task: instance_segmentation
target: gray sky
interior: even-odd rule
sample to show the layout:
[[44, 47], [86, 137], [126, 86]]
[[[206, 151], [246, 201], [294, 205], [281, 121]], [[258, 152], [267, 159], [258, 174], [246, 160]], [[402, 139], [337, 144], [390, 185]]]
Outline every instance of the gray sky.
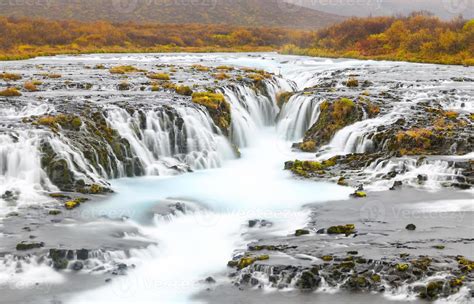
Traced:
[[460, 14], [469, 19], [474, 18], [474, 0], [284, 0], [296, 4], [313, 8], [322, 11], [341, 15], [352, 16], [384, 15], [403, 14], [407, 14], [413, 11], [422, 10], [427, 10], [442, 18], [447, 19], [458, 16]]

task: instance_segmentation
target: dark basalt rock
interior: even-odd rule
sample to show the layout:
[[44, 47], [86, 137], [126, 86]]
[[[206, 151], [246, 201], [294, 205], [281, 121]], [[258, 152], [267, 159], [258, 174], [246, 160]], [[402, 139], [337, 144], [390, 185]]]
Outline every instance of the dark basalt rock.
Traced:
[[87, 260], [89, 257], [89, 250], [85, 249], [81, 249], [76, 251], [77, 259], [80, 260]]
[[409, 224], [404, 228], [407, 230], [413, 231], [416, 230], [416, 226], [413, 224]]

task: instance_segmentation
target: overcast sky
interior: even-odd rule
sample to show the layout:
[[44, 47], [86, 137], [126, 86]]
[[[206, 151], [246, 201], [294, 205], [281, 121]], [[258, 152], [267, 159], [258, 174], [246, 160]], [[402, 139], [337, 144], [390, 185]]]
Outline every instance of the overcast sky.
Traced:
[[313, 8], [319, 10], [336, 14], [350, 16], [354, 15], [358, 16], [381, 15], [406, 14], [418, 10], [427, 10], [443, 18], [448, 19], [462, 14], [466, 18], [474, 18], [474, 0], [286, 0], [286, 1]]

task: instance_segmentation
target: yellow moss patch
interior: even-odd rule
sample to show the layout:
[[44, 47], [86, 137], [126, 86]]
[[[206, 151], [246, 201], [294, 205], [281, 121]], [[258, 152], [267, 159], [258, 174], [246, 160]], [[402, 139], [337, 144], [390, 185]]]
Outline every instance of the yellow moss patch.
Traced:
[[17, 97], [23, 95], [15, 88], [11, 87], [4, 90], [0, 91], [0, 96], [7, 97]]
[[132, 73], [143, 72], [143, 70], [141, 70], [133, 66], [129, 65], [125, 65], [121, 66], [116, 66], [109, 69], [109, 72], [112, 74], [123, 74]]
[[193, 92], [193, 90], [188, 86], [184, 86], [184, 85], [182, 86], [176, 86], [175, 89], [176, 93], [181, 95], [188, 96], [192, 96]]
[[30, 92], [34, 92], [37, 91], [37, 87], [33, 82], [29, 81], [24, 83], [24, 89]]
[[19, 74], [3, 72], [3, 73], [0, 74], [0, 79], [2, 79], [6, 81], [16, 81], [22, 79], [22, 76]]
[[147, 74], [147, 77], [151, 79], [158, 80], [160, 80], [165, 81], [170, 80], [170, 75], [166, 73], [149, 73], [151, 74]]

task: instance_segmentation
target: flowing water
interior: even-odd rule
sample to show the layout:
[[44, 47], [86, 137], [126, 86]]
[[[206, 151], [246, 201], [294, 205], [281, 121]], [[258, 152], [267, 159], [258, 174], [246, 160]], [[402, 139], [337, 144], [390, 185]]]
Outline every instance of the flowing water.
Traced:
[[[281, 76], [265, 83], [269, 96], [259, 95], [247, 86], [225, 87], [220, 90], [231, 105], [232, 117], [231, 142], [213, 127], [212, 121], [205, 111], [177, 103], [172, 107], [186, 128], [179, 128], [174, 118], [153, 109], [146, 112], [146, 125], [140, 129], [140, 118], [113, 104], [107, 108], [107, 124], [129, 141], [133, 153], [145, 168], [145, 177], [127, 178], [122, 163], [116, 169], [108, 168], [94, 169], [74, 147], [68, 145], [66, 139], [49, 139], [53, 149], [61, 152], [78, 174], [92, 180], [104, 177], [108, 179], [116, 193], [101, 202], [83, 206], [97, 216], [112, 216], [118, 208], [126, 222], [136, 227], [140, 233], [126, 235], [125, 238], [145, 240], [157, 244], [144, 249], [132, 250], [128, 259], [136, 264], [136, 268], [97, 289], [67, 296], [65, 303], [124, 303], [132, 301], [139, 303], [191, 303], [192, 295], [204, 288], [200, 281], [209, 276], [224, 273], [227, 261], [256, 236], [249, 231], [248, 220], [263, 219], [274, 223], [265, 234], [286, 235], [305, 225], [309, 213], [301, 209], [303, 204], [344, 199], [354, 190], [331, 183], [298, 180], [282, 168], [286, 160], [314, 158], [312, 154], [295, 152], [291, 148], [292, 143], [302, 139], [306, 130], [318, 119], [321, 98], [296, 93], [280, 111], [274, 98], [277, 92], [299, 90], [316, 85], [336, 71], [354, 70], [369, 75], [376, 73], [379, 80], [396, 80], [408, 86], [418, 79], [429, 82], [432, 77], [440, 77], [447, 72], [456, 76], [461, 68], [398, 63], [316, 59], [268, 54], [261, 56], [250, 56], [242, 54], [190, 55], [97, 55], [30, 60], [34, 64], [75, 62], [100, 63], [168, 63], [189, 65], [195, 63], [214, 65], [226, 64], [264, 69]], [[0, 134], [0, 194], [12, 187], [27, 189], [21, 193], [21, 201], [41, 200], [41, 191], [55, 189], [41, 168], [38, 150], [39, 139], [50, 136], [36, 130], [16, 132], [16, 137]], [[435, 98], [441, 99], [440, 91], [446, 88], [455, 88], [459, 94], [446, 102], [446, 107], [455, 108], [467, 100], [469, 108], [472, 88], [465, 84], [446, 81], [434, 88], [425, 84], [413, 87], [399, 106], [375, 118], [362, 121], [340, 130], [319, 157], [326, 158], [333, 155], [370, 151], [371, 144], [367, 134], [381, 125], [389, 124], [410, 113], [416, 103]], [[414, 180], [419, 172], [430, 172], [431, 187], [436, 189], [439, 176], [457, 174], [445, 161], [427, 163], [420, 169], [410, 160], [401, 160], [404, 167], [408, 161], [413, 167], [405, 178]], [[0, 112], [4, 118], [48, 113], [51, 109], [49, 105], [28, 106], [28, 108]], [[374, 177], [400, 164], [387, 162], [367, 170]], [[185, 205], [172, 215], [162, 216], [157, 210], [179, 202]], [[176, 166], [195, 171], [177, 175], [170, 168]], [[232, 145], [240, 147], [241, 157], [236, 159]], [[408, 70], [414, 72], [408, 76], [404, 73]]]

